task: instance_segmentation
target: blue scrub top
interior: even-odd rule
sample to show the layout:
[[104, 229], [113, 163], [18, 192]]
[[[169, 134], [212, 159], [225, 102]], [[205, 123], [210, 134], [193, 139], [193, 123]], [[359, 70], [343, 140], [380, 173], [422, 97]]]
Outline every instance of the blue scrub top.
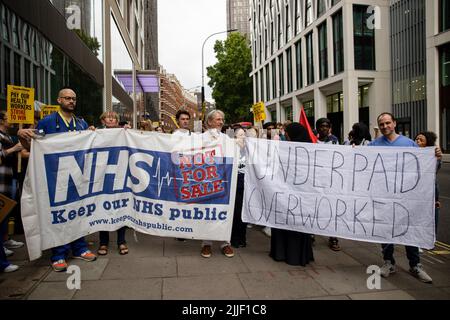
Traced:
[[396, 140], [392, 141], [392, 142], [387, 139], [386, 137], [382, 136], [378, 138], [370, 143], [369, 142], [369, 146], [385, 146], [406, 147], [418, 147], [417, 143], [410, 139], [402, 135], [399, 135]]
[[73, 131], [82, 131], [88, 129], [88, 125], [85, 120], [74, 117], [70, 123], [68, 128], [65, 122], [61, 117], [57, 111], [47, 116], [38, 122], [36, 129], [42, 130], [47, 134], [61, 133]]

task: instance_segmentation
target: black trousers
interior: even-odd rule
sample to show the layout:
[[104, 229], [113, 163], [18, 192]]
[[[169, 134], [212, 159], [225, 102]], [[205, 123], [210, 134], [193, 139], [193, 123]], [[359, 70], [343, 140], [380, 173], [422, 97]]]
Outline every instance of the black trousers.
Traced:
[[238, 178], [236, 194], [234, 210], [234, 215], [232, 228], [231, 239], [231, 244], [233, 247], [246, 246], [246, 238], [247, 224], [242, 221], [242, 211], [244, 195], [244, 174], [239, 172]]

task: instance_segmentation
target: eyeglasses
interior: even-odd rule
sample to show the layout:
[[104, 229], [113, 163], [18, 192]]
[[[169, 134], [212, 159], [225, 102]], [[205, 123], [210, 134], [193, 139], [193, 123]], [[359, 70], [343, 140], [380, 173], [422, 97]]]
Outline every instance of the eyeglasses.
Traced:
[[59, 98], [63, 99], [67, 101], [72, 100], [75, 102], [77, 101], [77, 98], [75, 97], [61, 97]]

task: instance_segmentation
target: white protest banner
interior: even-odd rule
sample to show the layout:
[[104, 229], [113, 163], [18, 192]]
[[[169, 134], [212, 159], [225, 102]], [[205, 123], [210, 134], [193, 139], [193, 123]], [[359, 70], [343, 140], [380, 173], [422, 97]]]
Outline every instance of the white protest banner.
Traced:
[[358, 147], [272, 141], [268, 140], [247, 139], [246, 148], [248, 163], [246, 167], [243, 221], [276, 228], [377, 243], [389, 243], [409, 245], [429, 249], [433, 247], [435, 242], [434, 225], [434, 202], [436, 162], [434, 148]]
[[237, 148], [233, 140], [224, 135], [217, 136], [213, 141], [210, 135], [175, 136], [121, 129], [108, 129], [53, 135], [33, 141], [30, 160], [22, 198], [22, 216], [31, 260], [40, 258], [42, 250], [69, 243], [81, 237], [101, 230], [112, 231], [127, 226], [140, 232], [158, 236], [226, 241], [230, 239], [233, 216], [237, 172], [236, 157]]

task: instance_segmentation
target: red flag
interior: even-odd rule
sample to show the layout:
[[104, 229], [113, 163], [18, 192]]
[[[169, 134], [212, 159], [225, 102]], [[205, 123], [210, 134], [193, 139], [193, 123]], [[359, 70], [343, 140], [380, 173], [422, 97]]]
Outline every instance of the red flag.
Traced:
[[302, 106], [301, 110], [299, 123], [306, 128], [311, 139], [312, 143], [317, 143], [318, 139], [317, 138], [314, 134], [311, 128], [309, 123], [305, 112], [303, 106]]

